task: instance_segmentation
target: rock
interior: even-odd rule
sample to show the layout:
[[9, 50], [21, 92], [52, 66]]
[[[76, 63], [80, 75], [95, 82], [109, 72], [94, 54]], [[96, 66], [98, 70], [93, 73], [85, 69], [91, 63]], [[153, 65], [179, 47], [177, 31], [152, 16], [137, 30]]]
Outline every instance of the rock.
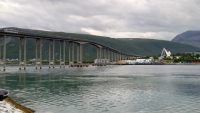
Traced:
[[8, 97], [8, 91], [4, 90], [5, 89], [0, 89], [0, 101], [1, 101]]

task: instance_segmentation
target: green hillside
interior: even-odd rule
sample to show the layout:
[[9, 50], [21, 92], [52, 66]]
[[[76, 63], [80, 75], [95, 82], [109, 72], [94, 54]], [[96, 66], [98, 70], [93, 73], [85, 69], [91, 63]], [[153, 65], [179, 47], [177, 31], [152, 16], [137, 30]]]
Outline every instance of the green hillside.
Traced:
[[188, 45], [178, 43], [174, 42], [161, 40], [147, 39], [139, 39], [136, 38], [132, 39], [119, 39], [125, 42], [127, 46], [127, 51], [134, 51], [135, 54], [145, 55], [149, 56], [147, 55], [156, 55], [160, 54], [162, 49], [165, 48], [169, 50], [173, 53], [180, 53], [189, 52], [198, 51], [200, 50], [199, 48]]
[[[62, 32], [53, 32], [34, 30], [16, 28], [11, 28], [17, 30], [20, 32], [24, 32], [32, 34], [36, 34], [53, 36], [58, 37], [60, 36], [68, 38], [79, 39], [87, 40], [99, 43], [101, 44], [115, 49], [129, 54], [140, 55], [148, 56], [153, 55], [159, 55], [163, 47], [169, 50], [173, 53], [181, 53], [186, 52], [199, 51], [200, 49], [199, 48], [188, 45], [181, 44], [174, 42], [160, 40], [148, 39], [136, 39], [138, 38], [128, 39], [124, 38], [118, 39], [106, 37], [98, 36], [83, 34], [66, 33]], [[8, 57], [11, 58], [17, 58], [18, 56], [18, 40], [12, 37], [10, 41], [9, 39], [8, 48]], [[85, 45], [84, 48], [84, 58], [91, 59], [95, 58], [96, 56], [96, 48], [90, 45]], [[29, 58], [34, 58], [35, 54], [35, 42], [33, 39], [29, 39], [27, 43], [28, 51], [27, 53]], [[44, 42], [44, 57], [47, 57], [48, 53], [48, 41]], [[59, 57], [58, 51], [58, 47], [57, 48], [56, 57]], [[55, 44], [58, 46], [60, 44], [59, 43]]]

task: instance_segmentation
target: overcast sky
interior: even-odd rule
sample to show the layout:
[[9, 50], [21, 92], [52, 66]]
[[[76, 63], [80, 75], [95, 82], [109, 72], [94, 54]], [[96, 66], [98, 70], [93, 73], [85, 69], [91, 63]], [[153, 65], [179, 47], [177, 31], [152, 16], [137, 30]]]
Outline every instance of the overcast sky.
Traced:
[[159, 39], [170, 40], [179, 33], [183, 32], [187, 30], [200, 30], [200, 0], [0, 0], [0, 27], [19, 27], [37, 29], [59, 31], [79, 33], [84, 33], [96, 35], [107, 36], [117, 38], [150, 38]]

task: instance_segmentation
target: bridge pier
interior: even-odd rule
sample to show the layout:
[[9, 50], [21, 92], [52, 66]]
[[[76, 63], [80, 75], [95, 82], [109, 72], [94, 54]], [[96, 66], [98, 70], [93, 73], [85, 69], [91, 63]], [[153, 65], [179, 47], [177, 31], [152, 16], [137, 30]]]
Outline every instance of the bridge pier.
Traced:
[[74, 46], [74, 42], [69, 42], [69, 66], [72, 67], [73, 67], [74, 61], [74, 52], [75, 54], [74, 49], [75, 51]]
[[[39, 67], [39, 69], [42, 69], [42, 39], [41, 38], [37, 38], [36, 41], [36, 59], [35, 63], [36, 67], [36, 71]], [[38, 51], [39, 48], [39, 53]], [[38, 55], [38, 54], [39, 54], [40, 55]], [[39, 56], [39, 59], [38, 57]]]
[[51, 68], [51, 62], [50, 64], [51, 60], [51, 43], [52, 43], [50, 39], [49, 41], [49, 50], [48, 54], [49, 52], [48, 58], [49, 56], [49, 68]]
[[111, 51], [111, 56], [112, 64], [114, 61], [114, 53], [115, 52]]
[[121, 52], [121, 60], [124, 60], [124, 56]]
[[[20, 37], [19, 46], [19, 70], [23, 70], [21, 69], [26, 70], [26, 38], [22, 37], [24, 38]], [[22, 60], [22, 56], [23, 54], [23, 58]]]
[[120, 53], [118, 53], [118, 61], [120, 61]]
[[55, 68], [55, 40], [49, 40], [49, 68]]
[[110, 58], [110, 63], [112, 63], [113, 59], [112, 52], [113, 51], [109, 50]]
[[110, 63], [114, 62], [113, 61], [113, 53], [111, 49], [110, 51]]
[[[0, 44], [0, 66], [1, 64], [3, 68], [2, 71], [6, 71], [6, 36], [4, 36], [0, 39], [2, 39], [2, 46]], [[3, 48], [1, 47], [3, 46]], [[0, 69], [0, 71], [1, 71], [1, 70]]]
[[103, 57], [102, 52], [102, 47], [97, 47], [98, 52], [97, 55], [98, 53], [97, 59], [102, 59], [102, 55]]
[[42, 69], [42, 52], [43, 42], [41, 38], [40, 39], [40, 69]]
[[105, 48], [105, 55], [104, 59], [105, 61], [105, 65], [109, 64], [110, 60], [110, 58], [108, 57], [110, 57], [109, 53], [109, 49], [107, 48]]
[[66, 63], [65, 65], [66, 61], [66, 41], [64, 41], [63, 44], [63, 61], [64, 65], [63, 63], [64, 67], [65, 68]]
[[76, 50], [77, 54], [76, 52], [77, 58], [77, 62], [75, 63], [79, 64], [80, 62], [80, 44], [78, 42], [76, 47], [77, 51]]
[[108, 50], [108, 58], [110, 62], [111, 60], [111, 52], [109, 48]]
[[80, 44], [80, 63], [83, 63], [83, 44]]
[[55, 40], [53, 40], [53, 62], [52, 60], [53, 64], [53, 68], [55, 68]]
[[96, 57], [97, 55], [97, 60], [95, 62], [97, 63], [94, 65], [105, 65], [111, 63], [115, 63], [113, 62], [117, 63], [118, 61], [125, 60], [128, 56], [122, 53], [115, 50], [113, 50], [109, 48], [105, 47], [102, 47], [98, 45], [96, 46], [97, 48], [97, 53]]
[[[63, 68], [61, 67], [65, 68], [65, 61], [66, 57], [65, 59], [66, 54], [65, 56], [66, 52], [66, 42], [63, 40], [61, 40], [60, 43], [60, 68]], [[62, 47], [63, 49], [63, 57], [62, 54]], [[62, 46], [63, 44], [63, 48]]]
[[120, 52], [119, 56], [120, 62], [122, 59], [122, 54]]
[[112, 51], [112, 61], [114, 64], [115, 60], [115, 53], [116, 52]]
[[81, 43], [78, 43], [77, 52], [77, 63], [82, 64], [83, 62], [83, 43], [79, 42]]
[[106, 47], [105, 49], [104, 47], [103, 52], [103, 59], [106, 59], [107, 57]]
[[[1, 62], [0, 60], [0, 62], [3, 66], [3, 71], [6, 71], [6, 52], [7, 54], [6, 47], [6, 36], [3, 36], [3, 57]], [[2, 49], [0, 48], [1, 49], [0, 51], [0, 53]], [[0, 57], [2, 56], [1, 54]]]
[[96, 54], [96, 59], [99, 59], [99, 48], [97, 46], [96, 51], [97, 51]]
[[107, 59], [107, 50], [108, 49], [104, 48], [104, 59]]
[[[75, 46], [76, 48], [76, 63], [75, 65], [73, 61], [73, 64], [70, 64], [70, 67], [88, 67], [88, 65], [87, 64], [83, 64], [83, 45], [86, 43], [84, 42], [77, 42], [73, 44], [77, 45]], [[73, 48], [72, 55], [73, 53], [75, 55], [73, 52], [74, 51], [75, 53], [75, 48]], [[71, 58], [75, 58], [74, 56]]]
[[120, 61], [119, 60], [119, 55], [120, 54], [116, 53], [116, 62]]
[[94, 62], [93, 66], [103, 66], [103, 59], [105, 55], [104, 50], [104, 48], [102, 46], [98, 45], [96, 45], [96, 50], [97, 54], [96, 52], [96, 58]]
[[[0, 67], [3, 63], [2, 56], [2, 48], [0, 44]], [[1, 68], [0, 70], [1, 72]]]

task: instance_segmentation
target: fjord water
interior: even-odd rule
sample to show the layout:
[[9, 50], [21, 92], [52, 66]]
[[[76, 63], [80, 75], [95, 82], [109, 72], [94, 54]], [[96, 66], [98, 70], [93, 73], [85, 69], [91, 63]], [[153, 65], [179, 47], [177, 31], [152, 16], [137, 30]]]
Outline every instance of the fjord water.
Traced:
[[10, 73], [0, 73], [0, 87], [9, 90], [11, 97], [26, 106], [36, 110], [36, 113], [199, 113], [200, 109], [200, 66], [196, 65], [181, 65], [145, 66], [135, 65], [133, 66], [112, 66], [100, 67], [78, 68], [54, 69], [48, 70], [47, 68], [40, 71], [37, 71], [33, 69], [29, 69], [28, 72], [11, 71]]

